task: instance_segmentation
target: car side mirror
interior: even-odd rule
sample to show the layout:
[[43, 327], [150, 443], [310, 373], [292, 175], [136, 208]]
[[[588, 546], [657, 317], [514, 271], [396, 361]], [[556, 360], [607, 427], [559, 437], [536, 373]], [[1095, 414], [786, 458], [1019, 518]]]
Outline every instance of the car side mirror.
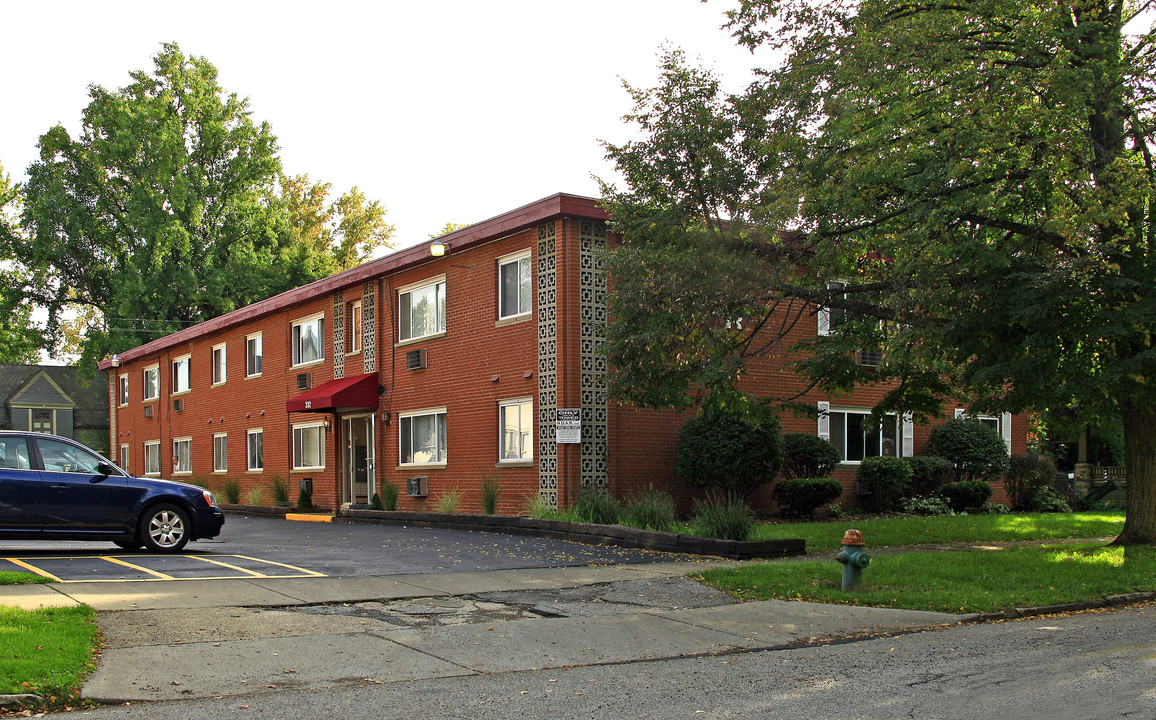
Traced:
[[99, 474], [106, 476], [118, 474], [116, 470], [110, 463], [104, 462], [100, 462], [97, 466], [97, 470]]

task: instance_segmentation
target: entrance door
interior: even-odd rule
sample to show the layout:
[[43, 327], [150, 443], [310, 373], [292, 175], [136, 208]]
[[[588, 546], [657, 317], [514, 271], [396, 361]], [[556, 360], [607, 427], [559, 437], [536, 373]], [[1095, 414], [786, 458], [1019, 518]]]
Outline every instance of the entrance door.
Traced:
[[372, 495], [376, 492], [375, 473], [375, 415], [350, 416], [342, 418], [344, 443], [342, 464], [343, 486], [343, 502], [347, 504], [368, 504]]

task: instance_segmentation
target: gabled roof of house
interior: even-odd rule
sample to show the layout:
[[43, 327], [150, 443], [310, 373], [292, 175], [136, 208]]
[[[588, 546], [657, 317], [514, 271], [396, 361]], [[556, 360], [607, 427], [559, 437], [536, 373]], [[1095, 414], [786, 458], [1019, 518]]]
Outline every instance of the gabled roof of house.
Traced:
[[98, 371], [95, 377], [85, 382], [78, 377], [78, 368], [71, 366], [55, 366], [0, 364], [0, 398], [4, 399], [0, 407], [0, 425], [11, 425], [11, 412], [13, 404], [20, 405], [74, 406], [74, 425], [78, 427], [103, 427], [108, 425], [108, 386], [106, 373]]
[[[397, 273], [415, 266], [440, 260], [431, 256], [430, 247], [434, 239], [426, 241], [381, 257], [359, 266], [293, 289], [184, 329], [119, 354], [119, 359], [124, 362], [150, 355], [204, 336], [230, 328], [260, 317], [342, 289], [360, 284], [372, 279]], [[455, 253], [510, 235], [550, 220], [568, 216], [605, 220], [609, 218], [598, 199], [562, 193], [558, 193], [516, 209], [436, 238], [447, 245]], [[97, 365], [103, 371], [113, 367], [111, 358], [106, 358]]]

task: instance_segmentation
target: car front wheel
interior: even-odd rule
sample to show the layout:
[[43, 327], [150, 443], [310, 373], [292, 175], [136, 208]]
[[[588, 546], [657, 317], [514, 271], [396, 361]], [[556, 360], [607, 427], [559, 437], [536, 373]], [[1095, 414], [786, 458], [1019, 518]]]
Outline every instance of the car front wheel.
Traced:
[[187, 544], [191, 528], [187, 512], [177, 505], [164, 503], [152, 506], [142, 518], [138, 537], [142, 540], [145, 549], [151, 552], [168, 553], [178, 552]]

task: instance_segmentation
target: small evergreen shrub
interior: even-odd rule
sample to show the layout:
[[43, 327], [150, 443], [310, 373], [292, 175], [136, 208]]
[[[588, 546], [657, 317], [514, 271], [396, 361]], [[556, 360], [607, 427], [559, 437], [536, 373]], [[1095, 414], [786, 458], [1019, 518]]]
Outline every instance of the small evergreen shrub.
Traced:
[[379, 511], [384, 510], [384, 506], [380, 494], [376, 492], [371, 495], [368, 509]]
[[274, 474], [271, 478], [270, 485], [275, 503], [285, 503], [289, 502], [289, 496], [290, 492], [288, 482], [278, 474]]
[[693, 527], [703, 536], [738, 541], [748, 540], [757, 524], [757, 518], [749, 506], [740, 498], [733, 494], [729, 496], [715, 495], [703, 500], [696, 501], [692, 523]]
[[992, 486], [987, 482], [972, 480], [950, 482], [940, 488], [939, 493], [945, 500], [954, 512], [972, 511], [982, 506], [992, 496]]
[[501, 493], [500, 481], [497, 475], [488, 473], [483, 475], [481, 483], [481, 503], [483, 513], [489, 515], [495, 514], [499, 497]]
[[1031, 507], [1037, 494], [1052, 483], [1055, 475], [1055, 467], [1051, 460], [1044, 456], [1034, 453], [1012, 455], [1009, 459], [1009, 464], [1005, 479], [1005, 488], [1014, 509], [1025, 510]]
[[1050, 486], [1046, 486], [1037, 491], [1031, 502], [1030, 509], [1035, 512], [1049, 512], [1066, 513], [1072, 511], [1070, 506], [1066, 499]]
[[801, 433], [784, 433], [782, 437], [783, 459], [781, 471], [782, 476], [787, 479], [812, 478], [826, 478], [839, 464], [841, 459], [838, 451], [832, 443], [816, 435]]
[[907, 493], [911, 483], [912, 468], [904, 459], [893, 457], [870, 457], [863, 459], [856, 473], [862, 491], [868, 493], [867, 504], [873, 510], [879, 512], [888, 512], [896, 509], [901, 498]]
[[900, 506], [902, 513], [927, 516], [945, 516], [955, 514], [943, 497], [933, 496], [925, 497], [910, 497], [902, 499]]
[[675, 525], [676, 517], [673, 497], [666, 491], [649, 487], [630, 496], [621, 516], [621, 522], [626, 525], [643, 529], [659, 531], [670, 531]]
[[697, 487], [711, 487], [745, 496], [759, 486], [774, 480], [782, 463], [782, 449], [778, 417], [768, 403], [743, 397], [715, 401], [703, 408], [699, 415], [687, 421], [681, 430], [678, 438], [676, 472], [685, 482]]
[[222, 481], [220, 485], [220, 493], [224, 498], [226, 503], [231, 504], [239, 504], [241, 493], [240, 481], [234, 478], [230, 478]]
[[399, 489], [393, 482], [386, 480], [381, 485], [379, 492], [382, 509], [386, 511], [396, 511], [399, 494]]
[[297, 501], [297, 508], [305, 510], [312, 509], [315, 507], [312, 501], [312, 495], [308, 490], [300, 489]]
[[786, 518], [809, 518], [817, 508], [838, 499], [843, 493], [842, 483], [834, 478], [792, 478], [778, 481], [772, 491], [773, 496], [778, 504], [780, 513]]
[[582, 490], [574, 507], [574, 511], [581, 522], [608, 525], [618, 524], [622, 511], [622, 505], [604, 489], [589, 487]]
[[905, 461], [911, 466], [912, 472], [910, 491], [913, 496], [926, 497], [932, 496], [943, 484], [951, 480], [954, 468], [952, 463], [945, 458], [933, 455], [924, 455], [905, 458]]
[[978, 480], [992, 481], [1002, 476], [1008, 469], [1008, 455], [1007, 446], [1000, 435], [989, 425], [975, 418], [958, 418], [937, 426], [931, 430], [925, 453], [946, 458], [953, 464], [953, 481]]

